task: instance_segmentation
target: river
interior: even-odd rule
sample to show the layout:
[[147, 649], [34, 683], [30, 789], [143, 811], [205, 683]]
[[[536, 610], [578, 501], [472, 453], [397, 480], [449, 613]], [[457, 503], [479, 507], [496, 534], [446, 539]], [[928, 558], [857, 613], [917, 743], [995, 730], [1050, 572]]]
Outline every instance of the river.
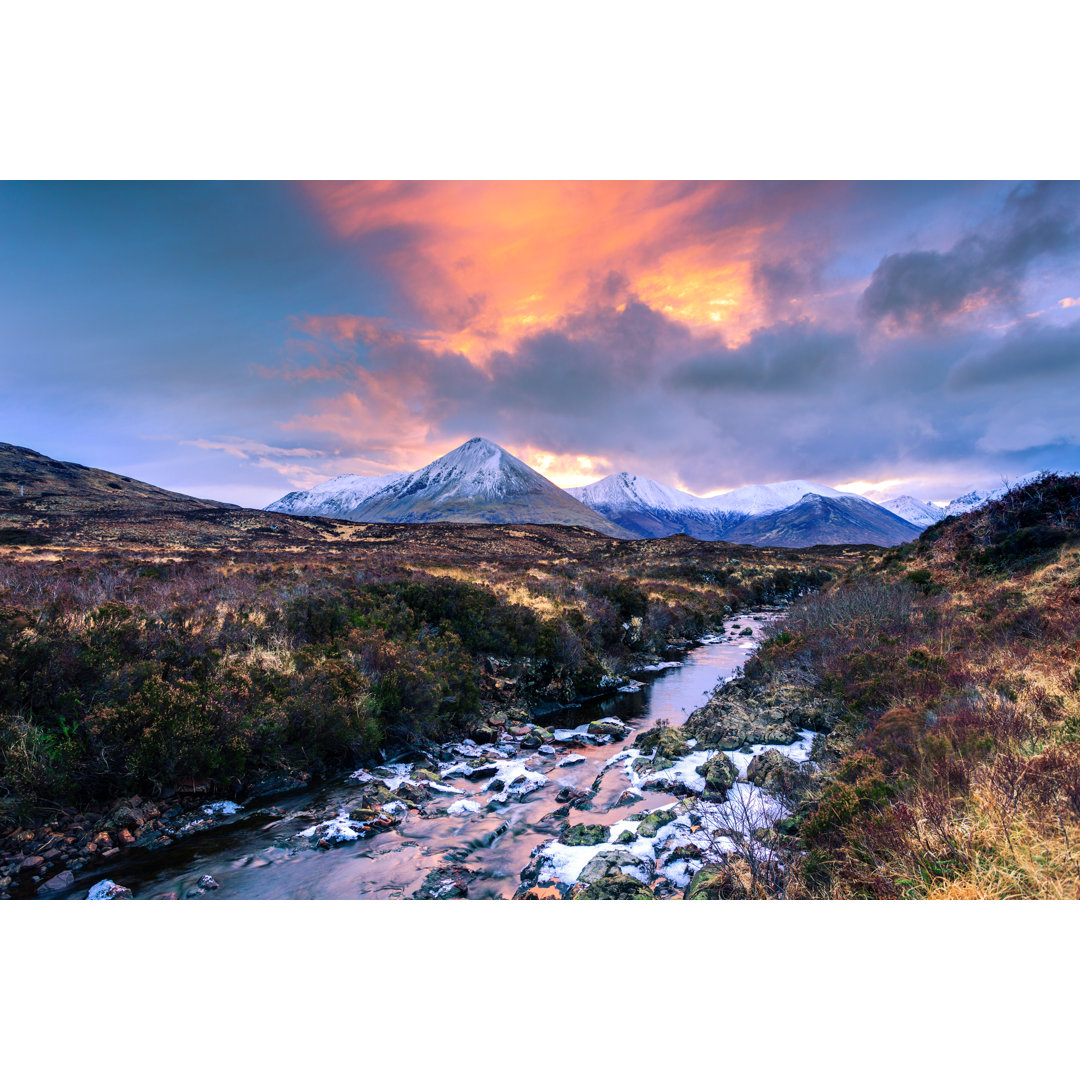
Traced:
[[[670, 792], [640, 786], [633, 770], [633, 738], [662, 721], [678, 726], [742, 666], [775, 613], [757, 612], [731, 617], [721, 631], [668, 662], [674, 666], [634, 674], [641, 688], [541, 718], [547, 728], [562, 728], [561, 741], [530, 752], [507, 739], [500, 745], [479, 748], [467, 742], [446, 747], [437, 784], [425, 782], [430, 798], [420, 810], [390, 804], [394, 826], [357, 839], [350, 816], [359, 803], [367, 773], [275, 799], [271, 805], [217, 806], [223, 823], [156, 851], [128, 849], [108, 864], [108, 878], [132, 890], [135, 898], [262, 899], [361, 899], [408, 898], [445, 870], [470, 898], [511, 898], [520, 887], [523, 868], [543, 859], [550, 895], [565, 891], [597, 848], [567, 848], [557, 841], [564, 828], [578, 823], [610, 826], [612, 838], [628, 827], [634, 833], [643, 813], [678, 804]], [[604, 717], [617, 717], [633, 728], [626, 739], [591, 745], [583, 725]], [[488, 766], [506, 786], [500, 796], [490, 789], [493, 777], [470, 779], [465, 775], [483, 754], [497, 759]], [[676, 864], [659, 895], [679, 895], [697, 864]], [[393, 787], [417, 782], [406, 764], [381, 770], [381, 782]], [[567, 786], [592, 793], [584, 808], [566, 808], [556, 797]], [[660, 835], [659, 842], [674, 850], [689, 819], [683, 816]], [[105, 876], [100, 868], [76, 882], [68, 897], [85, 898], [88, 889]], [[631, 847], [662, 865], [658, 840], [640, 838]], [[796, 746], [779, 749], [800, 761], [809, 756], [810, 732]], [[750, 755], [728, 754], [744, 772]], [[757, 790], [740, 782], [733, 795]], [[764, 823], [776, 815], [759, 805]], [[199, 887], [207, 875], [217, 886]]]

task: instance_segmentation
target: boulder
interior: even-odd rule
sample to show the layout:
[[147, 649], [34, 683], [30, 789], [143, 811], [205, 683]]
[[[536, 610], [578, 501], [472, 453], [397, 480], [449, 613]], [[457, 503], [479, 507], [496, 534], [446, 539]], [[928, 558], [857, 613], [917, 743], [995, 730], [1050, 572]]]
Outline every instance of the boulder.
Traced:
[[579, 891], [573, 898], [577, 900], [652, 900], [656, 898], [651, 889], [636, 878], [620, 873], [613, 873]]
[[610, 838], [610, 829], [607, 825], [578, 823], [565, 829], [560, 836], [560, 842], [569, 846], [593, 846], [608, 842]]
[[565, 786], [560, 788], [555, 797], [557, 803], [577, 803], [587, 801], [591, 796], [590, 792], [570, 786]]
[[655, 867], [654, 862], [646, 857], [637, 855], [625, 849], [606, 849], [597, 853], [586, 865], [577, 879], [582, 884], [593, 885], [612, 875], [625, 875], [635, 878], [641, 882], [651, 880]]
[[413, 899], [426, 900], [440, 900], [462, 898], [468, 897], [468, 887], [475, 878], [475, 872], [461, 867], [445, 867], [432, 869], [426, 876], [422, 884], [413, 894]]
[[48, 879], [37, 888], [37, 895], [44, 897], [48, 897], [70, 889], [74, 883], [74, 874], [69, 870], [65, 870]]
[[86, 899], [91, 900], [132, 900], [133, 896], [131, 890], [108, 879], [103, 879], [89, 889]]
[[655, 753], [656, 758], [667, 759], [669, 768], [671, 762], [685, 756], [691, 751], [687, 743], [687, 736], [682, 728], [674, 728], [660, 723], [655, 727], [638, 735], [633, 744], [644, 753]]
[[715, 800], [726, 798], [727, 793], [738, 777], [738, 771], [729, 758], [723, 753], [719, 753], [695, 771], [705, 779], [704, 799]]
[[684, 894], [685, 900], [733, 900], [749, 898], [749, 891], [738, 871], [741, 867], [737, 865], [741, 861], [741, 857], [729, 857], [725, 862], [703, 866], [693, 877]]
[[663, 809], [650, 812], [642, 821], [638, 829], [638, 835], [650, 838], [655, 836], [660, 829], [674, 821], [678, 815], [674, 809]]
[[804, 779], [804, 774], [799, 765], [775, 749], [770, 749], [752, 759], [747, 768], [747, 780], [766, 791], [777, 794], [790, 795], [801, 785]]
[[117, 832], [127, 830], [133, 833], [145, 824], [145, 816], [141, 810], [129, 805], [123, 805], [113, 810], [107, 820], [107, 826], [110, 831]]
[[596, 736], [610, 736], [617, 740], [625, 739], [632, 730], [629, 725], [614, 717], [610, 717], [590, 722], [586, 733]]

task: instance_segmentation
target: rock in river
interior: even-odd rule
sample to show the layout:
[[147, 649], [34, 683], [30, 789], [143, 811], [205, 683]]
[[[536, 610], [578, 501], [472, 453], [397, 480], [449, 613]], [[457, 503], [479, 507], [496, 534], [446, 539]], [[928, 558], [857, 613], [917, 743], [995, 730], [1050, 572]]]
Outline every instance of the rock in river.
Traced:
[[592, 846], [606, 843], [610, 837], [610, 828], [602, 824], [589, 824], [579, 823], [565, 829], [560, 838], [562, 843], [569, 846]]
[[91, 900], [129, 900], [134, 899], [131, 890], [108, 879], [103, 879], [89, 889], [86, 899]]

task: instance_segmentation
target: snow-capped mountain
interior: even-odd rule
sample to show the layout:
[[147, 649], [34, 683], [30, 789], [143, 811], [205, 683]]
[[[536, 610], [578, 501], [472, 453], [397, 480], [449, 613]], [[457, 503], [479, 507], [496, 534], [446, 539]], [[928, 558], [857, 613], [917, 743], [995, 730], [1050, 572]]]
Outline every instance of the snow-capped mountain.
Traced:
[[400, 472], [376, 476], [368, 476], [356, 474], [342, 474], [306, 491], [293, 491], [267, 506], [265, 510], [297, 515], [343, 518], [347, 516], [370, 497], [409, 474]]
[[725, 514], [719, 512], [705, 499], [649, 479], [625, 472], [620, 472], [585, 486], [565, 489], [567, 492], [597, 512], [639, 537], [657, 537], [684, 533], [699, 539], [718, 539], [730, 524]]
[[646, 478], [623, 472], [605, 478], [587, 486], [567, 489], [570, 493], [595, 510], [640, 537], [659, 537], [682, 532], [699, 539], [711, 540], [726, 539], [731, 531], [747, 520], [791, 507], [808, 493], [832, 499], [845, 497], [844, 493], [827, 486], [804, 480], [783, 481], [770, 484], [746, 486], [717, 496], [706, 498], [687, 493]]
[[750, 517], [771, 513], [795, 505], [808, 493], [831, 499], [847, 497], [845, 493], [828, 486], [805, 480], [790, 480], [758, 485], [748, 485], [704, 500], [710, 505], [724, 512]]
[[959, 515], [978, 508], [989, 502], [1001, 497], [1012, 489], [1025, 486], [1041, 476], [1041, 472], [1032, 472], [1005, 483], [999, 487], [991, 489], [975, 489], [952, 500], [945, 509], [945, 515], [950, 516]]
[[915, 539], [923, 530], [862, 496], [839, 493], [832, 497], [810, 491], [791, 506], [769, 513], [751, 516], [729, 531], [724, 539], [733, 543], [743, 543], [761, 546], [806, 547], [821, 544], [873, 544], [888, 547]]
[[946, 516], [946, 511], [932, 503], [926, 502], [907, 495], [901, 495], [878, 504], [892, 513], [923, 529], [927, 528], [941, 520]]
[[[495, 443], [478, 436], [417, 471], [384, 477], [338, 477], [307, 493], [293, 493], [267, 508], [295, 514], [318, 514], [366, 522], [429, 522], [522, 523], [576, 525], [624, 538], [631, 535], [568, 494]], [[366, 485], [371, 485], [371, 493], [346, 507], [347, 493], [361, 494]]]

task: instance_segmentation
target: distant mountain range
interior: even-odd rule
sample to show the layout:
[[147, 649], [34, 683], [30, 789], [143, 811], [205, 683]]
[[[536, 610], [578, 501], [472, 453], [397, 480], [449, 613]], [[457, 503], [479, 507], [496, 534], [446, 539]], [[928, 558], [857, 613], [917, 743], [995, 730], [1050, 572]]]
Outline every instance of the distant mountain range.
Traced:
[[704, 499], [625, 472], [567, 491], [601, 514], [639, 537], [656, 537], [681, 532], [700, 539], [778, 546], [808, 546], [820, 543], [873, 543], [887, 545], [904, 542], [919, 533], [910, 522], [869, 500], [802, 479], [763, 485], [752, 485]]
[[888, 546], [906, 542], [947, 516], [966, 512], [1036, 478], [1036, 472], [996, 489], [974, 490], [953, 500], [946, 508], [904, 494], [880, 503], [811, 481], [797, 480], [747, 486], [713, 497], [700, 497], [624, 471], [591, 484], [562, 490], [492, 441], [476, 437], [418, 471], [375, 477], [344, 474], [308, 491], [292, 492], [265, 508], [270, 511], [372, 522], [422, 522], [445, 521], [582, 525], [617, 537], [654, 538], [684, 533], [697, 539], [800, 548], [817, 544], [873, 544]]
[[379, 477], [341, 475], [308, 492], [292, 492], [265, 508], [270, 511], [372, 522], [421, 522], [444, 521], [579, 525], [622, 538], [653, 538], [683, 533], [699, 539], [794, 547], [850, 543], [897, 544], [917, 536], [922, 527], [863, 497], [804, 480], [748, 486], [710, 498], [699, 497], [624, 471], [584, 487], [562, 490], [492, 441], [476, 437], [416, 472]]
[[[943, 517], [965, 513], [1037, 478], [1034, 472], [995, 489], [975, 489], [942, 508], [902, 494], [882, 504], [817, 483], [799, 480], [748, 486], [707, 499], [623, 471], [584, 487], [563, 490], [488, 439], [474, 438], [420, 470], [374, 477], [344, 474], [308, 491], [291, 492], [265, 509], [295, 517], [378, 523], [443, 522], [577, 526], [619, 538], [654, 538], [684, 533], [697, 539], [792, 547], [822, 544], [896, 544], [909, 540]], [[0, 443], [0, 514], [17, 533], [45, 514], [62, 533], [74, 521], [119, 539], [130, 524], [151, 522], [156, 535], [181, 541], [205, 533], [207, 541], [257, 530], [269, 535], [306, 537], [310, 530], [333, 526], [331, 522], [297, 521], [295, 525], [256, 516], [262, 513], [161, 489], [132, 478], [53, 459], [27, 448]]]

